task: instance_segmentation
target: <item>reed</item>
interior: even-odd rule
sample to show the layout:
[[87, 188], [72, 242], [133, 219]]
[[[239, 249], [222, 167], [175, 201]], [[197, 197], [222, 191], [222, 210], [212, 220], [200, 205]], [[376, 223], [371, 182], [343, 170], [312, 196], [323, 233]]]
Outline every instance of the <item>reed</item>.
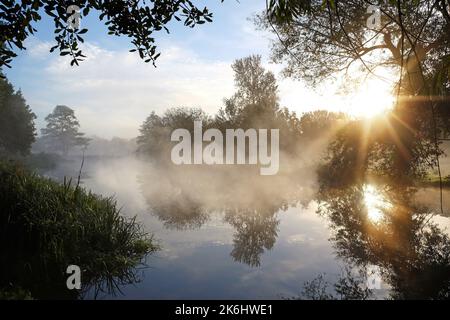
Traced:
[[30, 291], [32, 298], [79, 298], [82, 293], [67, 290], [65, 272], [68, 265], [73, 264], [80, 266], [82, 273], [83, 293], [93, 287], [101, 291], [118, 289], [120, 285], [137, 281], [137, 267], [142, 266], [145, 256], [158, 249], [151, 235], [146, 234], [134, 218], [127, 218], [121, 215], [115, 200], [110, 197], [102, 197], [73, 184], [69, 179], [61, 184], [29, 172], [18, 165], [0, 162], [0, 291], [7, 292], [17, 287]]

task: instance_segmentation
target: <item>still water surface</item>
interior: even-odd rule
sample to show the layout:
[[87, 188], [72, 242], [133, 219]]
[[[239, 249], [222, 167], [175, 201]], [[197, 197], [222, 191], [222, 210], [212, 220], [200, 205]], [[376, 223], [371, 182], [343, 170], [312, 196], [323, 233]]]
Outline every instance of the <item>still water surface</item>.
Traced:
[[[146, 258], [148, 268], [142, 269], [141, 282], [121, 288], [122, 294], [111, 295], [101, 294], [96, 298], [139, 299], [273, 299], [297, 296], [302, 292], [303, 284], [322, 274], [329, 283], [335, 283], [348, 265], [348, 259], [339, 254], [332, 236], [336, 233], [335, 221], [326, 215], [317, 213], [321, 206], [315, 196], [317, 189], [314, 172], [311, 168], [306, 168], [295, 176], [288, 174], [277, 179], [257, 177], [240, 172], [220, 172], [216, 174], [198, 171], [165, 172], [135, 158], [97, 159], [87, 158], [83, 167], [82, 182], [85, 187], [99, 194], [115, 197], [124, 215], [135, 216], [144, 226], [146, 231], [153, 234], [161, 247], [160, 251]], [[364, 186], [363, 191], [363, 201], [367, 208], [368, 218], [373, 224], [382, 223], [383, 212], [392, 206], [374, 186]], [[63, 175], [77, 177], [79, 161], [72, 161], [47, 174], [59, 180]], [[439, 200], [437, 189], [420, 190], [416, 195], [419, 202], [431, 207], [436, 206]], [[437, 222], [443, 233], [447, 234], [450, 221], [448, 217], [437, 215], [431, 219]], [[388, 294], [390, 285], [383, 281], [381, 290], [377, 290], [374, 298], [380, 298]], [[450, 194], [446, 191], [443, 198], [450, 199]], [[374, 259], [367, 259], [368, 263], [374, 263]]]

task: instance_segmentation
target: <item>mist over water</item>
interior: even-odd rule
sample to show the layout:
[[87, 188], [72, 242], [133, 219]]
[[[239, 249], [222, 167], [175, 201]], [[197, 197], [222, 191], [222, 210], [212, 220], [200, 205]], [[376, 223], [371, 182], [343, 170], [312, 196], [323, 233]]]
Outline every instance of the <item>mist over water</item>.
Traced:
[[[123, 295], [111, 296], [101, 295], [96, 298], [161, 298], [165, 299], [188, 298], [276, 298], [298, 296], [304, 284], [322, 274], [331, 283], [337, 282], [347, 264], [345, 259], [336, 254], [336, 246], [332, 240], [334, 232], [328, 216], [317, 212], [322, 204], [317, 200], [318, 186], [314, 161], [289, 161], [287, 156], [281, 155], [280, 174], [273, 176], [261, 176], [257, 166], [222, 166], [155, 164], [134, 156], [118, 157], [85, 157], [81, 180], [82, 185], [96, 193], [115, 197], [125, 216], [137, 216], [137, 220], [143, 224], [147, 232], [152, 233], [161, 246], [161, 251], [147, 257], [146, 263], [149, 267], [142, 270], [141, 282], [121, 288]], [[57, 180], [66, 175], [76, 181], [79, 173], [81, 158], [75, 157], [68, 161], [61, 162], [56, 169], [45, 173]], [[438, 203], [436, 189], [427, 189], [418, 191], [415, 199], [425, 205]], [[444, 228], [450, 225], [449, 217], [438, 216], [432, 219]], [[383, 283], [383, 290], [377, 292], [377, 296], [382, 297], [387, 294], [389, 286]]]
[[[145, 275], [143, 282], [123, 289], [125, 298], [251, 298], [276, 298], [282, 295], [296, 295], [303, 281], [313, 278], [318, 270], [332, 274], [340, 270], [332, 255], [332, 250], [327, 240], [329, 233], [322, 218], [315, 214], [317, 204], [312, 201], [316, 189], [313, 170], [306, 167], [295, 179], [290, 175], [268, 177], [260, 176], [257, 168], [233, 166], [222, 167], [188, 166], [158, 168], [148, 162], [132, 157], [111, 159], [86, 159], [82, 176], [83, 186], [103, 195], [115, 195], [124, 215], [136, 216], [161, 244], [163, 250], [147, 258], [149, 268], [144, 271]], [[55, 177], [64, 171], [76, 178], [80, 161], [73, 160], [64, 170], [61, 166], [48, 174]]]

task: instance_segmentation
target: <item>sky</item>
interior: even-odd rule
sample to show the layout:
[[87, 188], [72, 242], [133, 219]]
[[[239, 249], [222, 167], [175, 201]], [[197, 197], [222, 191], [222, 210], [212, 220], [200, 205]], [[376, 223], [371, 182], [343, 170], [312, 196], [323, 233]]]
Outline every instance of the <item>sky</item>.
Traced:
[[223, 104], [223, 99], [232, 95], [235, 90], [231, 65], [234, 60], [253, 54], [260, 54], [266, 68], [274, 72], [278, 80], [281, 105], [299, 113], [321, 108], [334, 109], [332, 95], [310, 90], [302, 82], [283, 78], [280, 73], [282, 66], [270, 62], [270, 46], [273, 36], [256, 28], [251, 18], [265, 8], [265, 0], [227, 0], [222, 3], [218, 0], [196, 1], [200, 6], [205, 5], [214, 13], [213, 22], [197, 26], [191, 30], [180, 23], [170, 23], [170, 34], [163, 32], [156, 34], [156, 43], [161, 54], [157, 61], [157, 67], [143, 62], [136, 53], [128, 52], [133, 48], [128, 39], [107, 35], [106, 27], [98, 20], [98, 15], [92, 14], [81, 19], [81, 27], [89, 30], [81, 47], [88, 58], [78, 67], [70, 67], [70, 57], [60, 57], [57, 52], [49, 53], [50, 47], [54, 45], [52, 20], [45, 18], [35, 26], [39, 32], [26, 40], [26, 47], [12, 63], [12, 68], [3, 70], [16, 89], [20, 89], [37, 118], [36, 123], [39, 130], [46, 125], [44, 119], [57, 105], [66, 105], [74, 109], [81, 126], [81, 131], [90, 136], [94, 135], [105, 138], [119, 137], [132, 138], [138, 135], [140, 125], [152, 111], [161, 114], [170, 107], [198, 107], [213, 115]]

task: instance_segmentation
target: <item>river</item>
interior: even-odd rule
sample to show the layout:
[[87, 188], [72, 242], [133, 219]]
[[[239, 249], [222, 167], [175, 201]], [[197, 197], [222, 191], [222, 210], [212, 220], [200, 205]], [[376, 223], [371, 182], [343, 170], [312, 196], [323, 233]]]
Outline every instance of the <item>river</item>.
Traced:
[[[342, 239], [336, 239], [336, 232], [343, 229], [342, 225], [336, 228], [336, 220], [321, 211], [322, 204], [316, 199], [317, 186], [313, 170], [306, 168], [297, 176], [284, 176], [275, 180], [238, 173], [221, 172], [217, 176], [207, 173], [201, 174], [201, 169], [188, 173], [166, 173], [139, 159], [129, 158], [86, 158], [82, 170], [81, 181], [84, 187], [104, 196], [114, 196], [123, 215], [135, 217], [154, 238], [162, 249], [147, 257], [145, 262], [147, 266], [140, 271], [140, 282], [121, 287], [121, 293], [99, 293], [97, 299], [275, 299], [301, 296], [307, 283], [321, 277], [331, 285], [337, 282], [347, 268], [356, 274], [361, 272], [361, 264], [349, 264], [351, 254], [342, 254]], [[369, 219], [376, 220], [384, 205], [382, 195], [377, 195], [375, 190], [366, 188], [364, 197]], [[65, 163], [47, 174], [56, 179], [70, 175], [76, 181], [81, 163], [78, 159]], [[437, 211], [439, 194], [437, 189], [419, 190], [415, 196], [419, 202]], [[389, 275], [384, 277], [374, 294], [374, 298], [386, 297], [392, 286]], [[449, 216], [435, 215], [430, 220], [436, 222], [443, 233], [448, 234], [447, 228], [450, 224]], [[384, 266], [385, 258], [367, 258], [367, 264]], [[450, 193], [445, 190], [444, 199], [450, 200]], [[350, 251], [347, 238], [345, 250]]]

